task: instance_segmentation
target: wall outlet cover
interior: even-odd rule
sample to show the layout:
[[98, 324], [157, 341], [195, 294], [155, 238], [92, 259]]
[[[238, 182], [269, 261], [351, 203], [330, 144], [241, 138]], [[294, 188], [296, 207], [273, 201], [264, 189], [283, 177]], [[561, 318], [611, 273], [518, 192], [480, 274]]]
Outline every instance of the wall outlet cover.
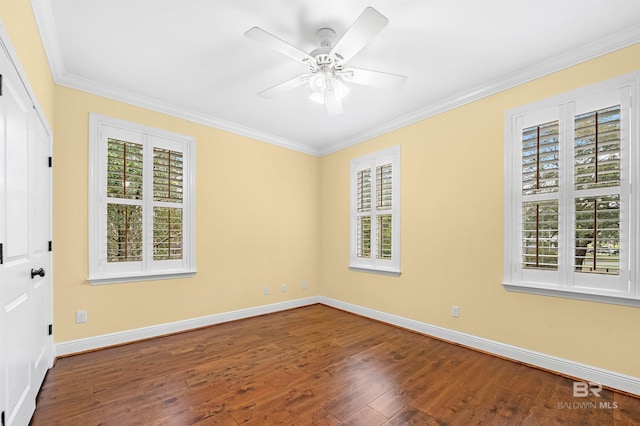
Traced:
[[78, 310], [80, 311], [76, 311], [76, 323], [83, 323], [87, 322], [87, 311], [85, 310]]

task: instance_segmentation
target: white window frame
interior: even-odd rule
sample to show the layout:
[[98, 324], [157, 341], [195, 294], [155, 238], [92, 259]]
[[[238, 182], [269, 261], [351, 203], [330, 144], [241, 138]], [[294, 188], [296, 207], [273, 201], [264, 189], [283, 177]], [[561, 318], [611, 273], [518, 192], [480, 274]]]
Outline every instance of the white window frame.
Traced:
[[[92, 284], [104, 284], [173, 278], [190, 277], [196, 273], [195, 214], [195, 142], [194, 138], [93, 113], [90, 113], [89, 120], [89, 274], [88, 281]], [[135, 262], [107, 262], [106, 225], [107, 221], [106, 208], [108, 199], [106, 190], [107, 144], [108, 138], [114, 138], [142, 144], [145, 156], [142, 205], [143, 209], [143, 260]], [[154, 146], [183, 152], [183, 179], [184, 183], [182, 204], [183, 214], [183, 255], [181, 260], [153, 260], [153, 242], [152, 223], [154, 203], [152, 193], [153, 172], [152, 155]]]
[[[378, 273], [395, 276], [400, 276], [400, 150], [400, 145], [351, 160], [350, 165], [350, 261], [349, 266], [350, 270]], [[391, 223], [392, 229], [392, 244], [391, 259], [380, 259], [375, 256], [376, 250], [377, 221], [374, 219], [376, 215], [375, 208], [376, 181], [375, 174], [377, 165], [392, 164], [392, 208], [383, 214], [391, 213], [392, 217]], [[372, 185], [371, 256], [367, 258], [357, 257], [357, 217], [358, 217], [356, 196], [357, 192], [357, 175], [359, 170], [372, 169]]]
[[[640, 245], [640, 219], [638, 190], [640, 186], [640, 116], [638, 106], [640, 82], [640, 72], [635, 72], [511, 110], [505, 112], [504, 147], [505, 180], [504, 185], [504, 243], [503, 284], [506, 290], [633, 306], [640, 306], [640, 285], [638, 277]], [[575, 197], [580, 196], [574, 188], [573, 173], [574, 117], [579, 114], [617, 105], [621, 105], [621, 183], [619, 188], [620, 198], [620, 275], [594, 274], [575, 272], [573, 268]], [[522, 266], [522, 129], [554, 120], [559, 120], [560, 187], [556, 197], [559, 201], [559, 230], [558, 271], [524, 269]]]

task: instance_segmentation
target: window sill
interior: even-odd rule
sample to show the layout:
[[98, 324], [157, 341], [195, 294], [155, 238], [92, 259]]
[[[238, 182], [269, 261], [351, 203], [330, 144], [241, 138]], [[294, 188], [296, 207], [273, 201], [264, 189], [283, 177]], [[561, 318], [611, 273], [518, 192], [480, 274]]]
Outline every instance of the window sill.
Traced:
[[131, 282], [159, 280], [185, 278], [191, 278], [195, 276], [196, 270], [191, 272], [161, 273], [142, 275], [136, 275], [126, 276], [120, 275], [114, 276], [90, 277], [86, 280], [92, 285], [114, 284]]
[[371, 267], [359, 266], [349, 265], [349, 270], [356, 272], [361, 272], [382, 275], [399, 277], [401, 274], [400, 270], [379, 268]]
[[527, 293], [546, 296], [566, 298], [587, 301], [621, 305], [635, 307], [640, 307], [640, 298], [634, 297], [630, 295], [616, 294], [588, 293], [580, 291], [568, 289], [561, 289], [538, 286], [526, 284], [518, 284], [502, 283], [507, 291], [523, 293]]

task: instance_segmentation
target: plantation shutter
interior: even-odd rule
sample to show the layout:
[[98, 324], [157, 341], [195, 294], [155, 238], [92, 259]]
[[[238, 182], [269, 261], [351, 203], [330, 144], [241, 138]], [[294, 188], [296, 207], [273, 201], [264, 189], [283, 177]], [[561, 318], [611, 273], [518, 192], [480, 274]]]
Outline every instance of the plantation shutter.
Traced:
[[182, 259], [183, 251], [183, 156], [182, 152], [154, 147], [153, 152], [153, 197], [154, 201], [153, 212], [153, 260], [159, 260]]
[[637, 105], [640, 88], [640, 72], [634, 72], [505, 112], [505, 223], [503, 284], [507, 289], [538, 294], [551, 294], [608, 303], [627, 303], [631, 298], [636, 306], [640, 298], [640, 283], [637, 278], [640, 267], [640, 205], [638, 191], [640, 153], [638, 142], [640, 123]]
[[89, 198], [89, 283], [97, 284], [194, 276], [195, 267], [195, 138], [91, 113], [89, 124], [90, 189]]
[[558, 246], [559, 230], [558, 201], [560, 160], [559, 155], [559, 121], [550, 122], [525, 128], [522, 132], [522, 243], [522, 268], [533, 269], [558, 270]]
[[356, 230], [357, 236], [357, 256], [361, 258], [369, 258], [371, 255], [371, 213], [372, 193], [371, 168], [367, 168], [362, 170], [357, 171], [357, 189], [356, 193], [357, 215], [357, 226]]
[[378, 271], [393, 274], [399, 274], [400, 268], [399, 243], [400, 239], [399, 212], [400, 147], [396, 146], [391, 148], [351, 160], [350, 171], [351, 198], [350, 207], [350, 268]]
[[142, 260], [143, 213], [142, 209], [143, 193], [143, 148], [141, 144], [110, 138], [107, 141], [107, 174], [106, 178], [107, 186], [107, 203], [106, 207], [107, 231], [107, 262], [129, 262]]
[[376, 252], [379, 259], [391, 259], [392, 255], [393, 234], [392, 223], [392, 193], [393, 183], [392, 164], [385, 164], [376, 167], [376, 188], [377, 232], [377, 248]]
[[559, 183], [559, 124], [557, 120], [552, 122], [527, 128], [523, 130], [522, 144], [522, 165], [523, 169], [522, 178], [522, 183], [523, 195], [527, 195], [558, 191]]
[[620, 104], [610, 107], [577, 115], [574, 120], [575, 131], [574, 146], [575, 220], [575, 234], [574, 267], [576, 272], [589, 273], [619, 274], [620, 268], [619, 260], [620, 244], [620, 159], [621, 143], [620, 120]]

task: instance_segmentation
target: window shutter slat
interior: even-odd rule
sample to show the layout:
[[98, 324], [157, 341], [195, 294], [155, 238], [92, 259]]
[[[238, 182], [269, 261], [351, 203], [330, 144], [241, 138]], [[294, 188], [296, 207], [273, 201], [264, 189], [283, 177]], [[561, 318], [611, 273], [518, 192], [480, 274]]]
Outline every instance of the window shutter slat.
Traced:
[[574, 118], [575, 134], [574, 147], [575, 151], [574, 164], [575, 186], [576, 190], [616, 186], [620, 185], [620, 105], [578, 115]]
[[378, 223], [377, 230], [378, 233], [377, 238], [377, 259], [392, 259], [392, 215], [388, 214], [377, 216]]
[[575, 199], [575, 247], [574, 266], [576, 272], [583, 272], [613, 274], [619, 274], [620, 228], [620, 196], [616, 195], [597, 197], [580, 197]]
[[176, 151], [154, 147], [153, 152], [153, 179], [154, 201], [173, 202], [182, 203], [183, 195], [183, 153]]
[[376, 167], [376, 169], [377, 207], [378, 210], [386, 210], [392, 208], [392, 167], [391, 163]]
[[558, 266], [558, 200], [551, 200], [540, 202], [524, 202], [522, 206], [522, 248], [523, 258], [522, 260], [523, 268], [532, 269], [538, 269], [557, 270]]
[[133, 199], [142, 200], [143, 164], [143, 146], [140, 144], [109, 138], [107, 142], [107, 196], [111, 198]]
[[371, 258], [371, 216], [359, 216], [357, 223], [357, 256], [361, 258]]
[[142, 260], [142, 206], [107, 203], [107, 262], [129, 262]]
[[364, 169], [357, 172], [357, 208], [358, 212], [366, 212], [370, 211], [371, 207], [371, 183], [371, 169]]
[[182, 259], [183, 250], [182, 241], [182, 208], [154, 207], [153, 232], [153, 259], [156, 260]]
[[547, 123], [527, 128], [522, 130], [522, 187], [523, 195], [527, 195], [552, 192], [558, 191], [559, 181], [559, 128], [558, 121], [554, 121]]

